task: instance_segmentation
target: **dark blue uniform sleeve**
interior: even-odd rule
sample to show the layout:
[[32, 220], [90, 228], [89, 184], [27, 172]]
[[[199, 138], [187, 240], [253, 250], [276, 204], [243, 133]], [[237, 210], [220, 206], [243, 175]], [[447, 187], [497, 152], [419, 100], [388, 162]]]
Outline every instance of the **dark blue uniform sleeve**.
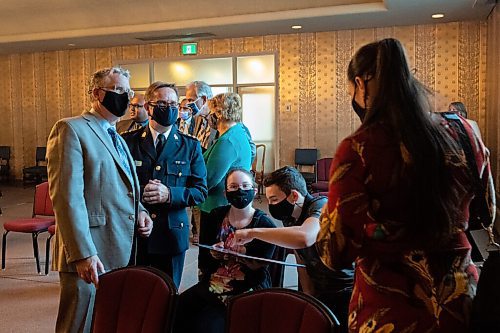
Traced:
[[191, 140], [189, 143], [193, 145], [192, 154], [190, 160], [190, 167], [191, 173], [187, 180], [186, 185], [180, 187], [170, 186], [170, 206], [174, 208], [180, 208], [197, 205], [205, 201], [208, 193], [206, 180], [207, 172], [199, 141]]

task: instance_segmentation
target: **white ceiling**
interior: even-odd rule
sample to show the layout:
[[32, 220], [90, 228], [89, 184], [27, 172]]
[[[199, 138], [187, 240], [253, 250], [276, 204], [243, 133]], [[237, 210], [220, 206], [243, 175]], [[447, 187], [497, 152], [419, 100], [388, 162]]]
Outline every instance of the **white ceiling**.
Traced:
[[[137, 38], [159, 38], [153, 42], [163, 42], [161, 36], [207, 33], [215, 34], [212, 38], [220, 38], [293, 33], [291, 25], [301, 24], [304, 28], [299, 32], [308, 32], [418, 24], [471, 20], [485, 20], [495, 5], [496, 0], [306, 0], [192, 0], [183, 2], [168, 0], [20, 0], [1, 0], [0, 5], [0, 21], [2, 25], [0, 32], [0, 54], [81, 48], [102, 47], [150, 43]], [[445, 13], [445, 18], [438, 20], [430, 18], [433, 13]]]

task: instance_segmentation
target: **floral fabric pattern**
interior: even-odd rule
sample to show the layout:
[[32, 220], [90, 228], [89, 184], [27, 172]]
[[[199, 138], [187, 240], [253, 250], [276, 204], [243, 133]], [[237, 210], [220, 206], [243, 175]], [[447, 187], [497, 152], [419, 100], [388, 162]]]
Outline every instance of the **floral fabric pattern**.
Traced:
[[[463, 218], [456, 222], [452, 239], [439, 250], [430, 253], [410, 247], [411, 235], [404, 229], [409, 217], [412, 188], [404, 179], [404, 165], [412, 160], [402, 144], [393, 138], [389, 129], [380, 123], [359, 130], [351, 136], [343, 140], [338, 148], [331, 167], [328, 204], [324, 207], [320, 222], [321, 227], [316, 244], [322, 260], [329, 267], [339, 269], [354, 261], [356, 266], [355, 283], [350, 305], [349, 331], [366, 333], [411, 332], [466, 332], [470, 307], [477, 281], [477, 271], [470, 259], [470, 246], [464, 233], [467, 226], [467, 209], [472, 195], [463, 193]], [[468, 166], [464, 155], [458, 158], [447, 159], [450, 172], [462, 172]]]
[[[220, 267], [211, 275], [209, 283], [209, 289], [212, 293], [217, 294], [219, 299], [224, 303], [226, 303], [228, 295], [234, 288], [231, 282], [234, 281], [242, 281], [245, 279], [245, 275], [241, 269], [241, 265], [236, 261], [236, 257], [232, 256], [228, 256], [222, 263]], [[217, 240], [224, 243], [224, 247], [227, 248], [226, 243], [233, 237], [235, 229], [229, 222], [228, 218], [226, 216], [221, 226], [220, 232]]]

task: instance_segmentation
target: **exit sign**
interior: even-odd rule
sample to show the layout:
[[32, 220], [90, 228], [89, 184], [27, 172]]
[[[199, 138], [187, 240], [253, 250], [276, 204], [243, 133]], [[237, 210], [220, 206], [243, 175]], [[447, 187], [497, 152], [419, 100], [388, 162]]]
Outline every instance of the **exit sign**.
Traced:
[[185, 55], [196, 55], [197, 53], [197, 43], [185, 43], [183, 44], [182, 45], [182, 54]]

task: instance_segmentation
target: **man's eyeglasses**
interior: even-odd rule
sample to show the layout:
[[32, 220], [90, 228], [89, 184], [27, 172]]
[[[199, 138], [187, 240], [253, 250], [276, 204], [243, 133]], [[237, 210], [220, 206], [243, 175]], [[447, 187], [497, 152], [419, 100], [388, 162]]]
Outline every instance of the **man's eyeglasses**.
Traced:
[[144, 104], [129, 104], [129, 107], [132, 109], [139, 109], [144, 107]]
[[121, 95], [127, 93], [130, 99], [134, 97], [134, 91], [130, 89], [126, 89], [122, 87], [118, 87], [114, 86], [116, 87], [108, 87], [110, 88], [104, 87], [98, 87], [100, 90], [113, 92]]
[[227, 191], [230, 192], [236, 191], [240, 188], [243, 190], [250, 190], [254, 188], [253, 184], [249, 183], [245, 183], [241, 184], [228, 184], [227, 187]]
[[161, 101], [152, 102], [148, 102], [149, 105], [153, 107], [157, 106], [164, 107], [170, 106], [171, 107], [179, 107], [179, 103], [172, 101], [163, 101], [159, 100]]

